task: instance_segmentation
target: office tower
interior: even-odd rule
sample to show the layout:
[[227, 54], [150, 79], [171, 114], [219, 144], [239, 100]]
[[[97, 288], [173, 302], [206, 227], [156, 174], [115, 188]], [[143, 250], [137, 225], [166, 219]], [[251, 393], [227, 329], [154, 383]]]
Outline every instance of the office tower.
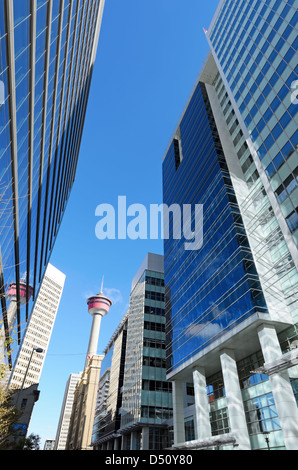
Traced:
[[[66, 275], [49, 263], [46, 270], [36, 301], [25, 331], [12, 374], [11, 374], [8, 387], [16, 389], [29, 387], [34, 384], [39, 384], [40, 378], [44, 362], [54, 326], [65, 283]], [[34, 348], [38, 348], [42, 349], [42, 353], [33, 355], [30, 362], [31, 354]]]
[[[295, 175], [297, 163], [297, 123], [293, 125], [295, 112], [290, 99], [293, 74], [291, 45], [294, 37], [292, 26], [297, 15], [294, 2], [263, 2], [221, 1], [206, 36], [211, 46], [211, 51], [163, 161], [164, 204], [203, 204], [203, 220], [193, 218], [192, 223], [203, 223], [204, 238], [202, 248], [185, 251], [184, 239], [165, 239], [165, 282], [170, 294], [166, 304], [167, 364], [167, 379], [173, 381], [173, 414], [175, 447], [216, 448], [223, 446], [239, 449], [267, 449], [267, 436], [271, 449], [298, 449], [297, 408], [297, 350], [293, 349], [297, 339], [297, 261], [295, 224], [288, 223], [294, 219], [289, 200], [295, 203], [295, 194], [290, 191], [284, 206], [274, 190], [291, 174]], [[185, 382], [193, 384], [195, 403], [193, 415], [182, 403], [182, 390]], [[272, 178], [264, 171], [280, 150], [284, 157]], [[187, 443], [186, 420], [192, 419], [195, 437]], [[271, 134], [273, 145], [269, 147], [269, 129], [273, 122], [280, 132]], [[258, 151], [263, 139], [267, 150], [263, 157]], [[248, 110], [255, 120], [248, 118]], [[284, 56], [280, 57], [281, 43]]]
[[122, 404], [122, 392], [125, 362], [127, 330], [127, 322], [128, 312], [123, 318], [113, 335], [104, 351], [104, 357], [102, 361], [100, 376], [98, 387], [93, 427], [92, 444], [94, 450], [108, 449], [121, 450], [121, 435], [119, 434], [120, 422], [120, 411]]
[[[7, 317], [9, 306], [7, 295], [8, 286], [15, 283], [17, 300], [16, 311], [16, 333], [13, 354], [17, 353], [25, 323], [28, 319], [53, 248], [75, 177], [77, 163], [104, 4], [104, 0], [42, 0], [20, 1], [0, 0], [0, 214], [1, 218], [0, 265], [1, 322], [7, 336], [9, 335]], [[26, 279], [28, 300], [21, 309], [20, 288], [20, 279]], [[30, 285], [33, 295], [29, 298]]]
[[129, 308], [106, 348], [101, 371], [93, 431], [92, 446], [97, 450], [139, 450], [156, 450], [168, 447], [171, 441], [170, 432], [172, 409], [171, 384], [166, 382], [165, 355], [164, 279], [163, 274], [163, 257], [159, 255], [148, 253], [133, 279]]
[[17, 430], [17, 435], [20, 435], [20, 428], [22, 436], [26, 435], [30, 422], [34, 405], [39, 397], [38, 385], [40, 381], [43, 366], [55, 322], [65, 282], [65, 275], [55, 267], [49, 263], [47, 268], [32, 312], [26, 328], [13, 370], [9, 378], [8, 387], [16, 390], [15, 397], [15, 406], [23, 412], [19, 420]]
[[297, 269], [298, 260], [297, 161], [298, 130], [297, 103], [293, 98], [294, 87], [298, 72], [297, 59], [297, 38], [298, 4], [296, 0], [270, 2], [254, 1], [248, 4], [242, 1], [235, 1], [232, 8], [229, 1], [221, 2], [206, 35], [215, 61], [225, 85], [226, 91], [232, 103], [242, 131], [278, 222], [283, 236], [286, 241]]
[[164, 279], [163, 256], [154, 254], [148, 253], [133, 279], [129, 307], [123, 387], [120, 426], [119, 432], [122, 436], [122, 450], [132, 449], [157, 450], [170, 446], [169, 421], [172, 416], [172, 398], [170, 386], [166, 381], [165, 354], [165, 331], [164, 298], [165, 294]]
[[74, 394], [75, 388], [83, 373], [81, 372], [74, 374], [70, 374], [66, 386], [62, 404], [60, 416], [55, 439], [54, 450], [65, 450], [71, 415], [72, 408], [74, 399]]

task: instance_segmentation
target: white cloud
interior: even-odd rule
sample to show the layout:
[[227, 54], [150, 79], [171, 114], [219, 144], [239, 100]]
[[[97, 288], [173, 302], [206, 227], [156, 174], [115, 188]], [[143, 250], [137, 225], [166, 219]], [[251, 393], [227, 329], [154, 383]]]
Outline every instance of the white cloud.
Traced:
[[119, 289], [113, 288], [103, 288], [104, 294], [112, 301], [113, 305], [118, 304], [116, 303], [121, 303], [123, 302], [123, 298], [121, 293]]
[[186, 335], [192, 337], [196, 337], [194, 336], [200, 337], [206, 339], [214, 336], [221, 332], [222, 330], [220, 325], [215, 323], [204, 323], [206, 324], [202, 324], [190, 325], [186, 330]]

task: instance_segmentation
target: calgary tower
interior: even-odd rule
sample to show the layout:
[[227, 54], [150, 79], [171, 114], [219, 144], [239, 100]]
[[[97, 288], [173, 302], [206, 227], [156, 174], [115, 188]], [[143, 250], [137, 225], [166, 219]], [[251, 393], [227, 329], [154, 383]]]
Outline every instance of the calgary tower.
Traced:
[[112, 301], [105, 296], [102, 291], [102, 286], [101, 288], [101, 292], [98, 294], [87, 299], [88, 308], [88, 312], [93, 316], [92, 326], [89, 341], [88, 349], [85, 364], [85, 369], [88, 365], [89, 361], [92, 357], [92, 356], [97, 354], [97, 349], [100, 329], [101, 321], [102, 317], [106, 315], [109, 311], [110, 306], [112, 305]]

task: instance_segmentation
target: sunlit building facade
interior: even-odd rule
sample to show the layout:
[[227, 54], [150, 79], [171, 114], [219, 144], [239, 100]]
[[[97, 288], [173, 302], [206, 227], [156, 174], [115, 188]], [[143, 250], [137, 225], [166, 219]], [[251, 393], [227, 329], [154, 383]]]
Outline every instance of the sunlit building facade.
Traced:
[[172, 441], [172, 404], [171, 383], [166, 381], [165, 346], [165, 328], [164, 299], [165, 291], [163, 269], [163, 256], [154, 254], [148, 253], [133, 279], [129, 308], [106, 348], [100, 377], [96, 410], [93, 431], [93, 445], [95, 450], [157, 450], [168, 448]]
[[65, 450], [66, 446], [68, 433], [70, 422], [72, 409], [74, 398], [74, 394], [76, 386], [82, 376], [82, 372], [70, 374], [66, 386], [61, 409], [55, 440], [54, 445], [54, 450]]
[[[298, 449], [297, 378], [297, 294], [298, 290], [297, 255], [297, 114], [298, 107], [292, 99], [293, 93], [292, 84], [297, 74], [295, 55], [297, 48], [297, 1], [224, 1], [220, 3], [206, 35], [211, 51], [200, 73], [198, 81], [164, 158], [163, 167], [164, 204], [203, 204], [203, 246], [197, 250], [185, 251], [184, 240], [171, 238], [164, 243], [165, 282], [170, 294], [166, 303], [166, 335], [167, 379], [173, 382], [174, 447], [260, 449]], [[186, 416], [191, 416], [183, 403], [183, 388], [186, 382], [193, 384], [195, 402], [192, 418], [195, 439], [189, 439], [186, 434]]]
[[[0, 280], [2, 337], [8, 340], [10, 327], [7, 315], [10, 301], [7, 291], [13, 284], [16, 306], [12, 321], [17, 327], [16, 342], [12, 347], [14, 355], [17, 350], [53, 248], [74, 180], [89, 92], [104, 4], [103, 0], [29, 0], [20, 1], [0, 0], [0, 213], [1, 219], [0, 238]], [[25, 284], [25, 295], [21, 288]]]

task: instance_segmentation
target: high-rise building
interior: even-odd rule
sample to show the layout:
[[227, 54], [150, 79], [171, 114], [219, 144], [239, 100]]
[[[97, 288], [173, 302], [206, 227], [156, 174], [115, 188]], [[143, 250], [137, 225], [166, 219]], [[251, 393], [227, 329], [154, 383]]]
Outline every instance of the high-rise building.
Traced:
[[156, 450], [169, 447], [171, 443], [171, 432], [172, 404], [171, 383], [166, 382], [165, 355], [165, 328], [164, 299], [165, 291], [163, 269], [163, 256], [154, 254], [148, 253], [133, 279], [128, 311], [113, 335], [106, 349], [102, 365], [94, 424], [92, 444], [96, 450], [110, 449], [108, 450]]
[[104, 351], [104, 357], [102, 361], [99, 384], [98, 383], [97, 397], [93, 427], [92, 444], [94, 450], [111, 449], [117, 450], [121, 449], [121, 435], [119, 434], [120, 422], [120, 411], [122, 403], [122, 392], [124, 373], [126, 348], [127, 328], [127, 318], [128, 314], [126, 314], [118, 326]]
[[13, 370], [9, 377], [8, 384], [9, 388], [16, 390], [15, 395], [15, 401], [16, 407], [22, 411], [17, 430], [21, 429], [24, 436], [29, 426], [35, 401], [37, 401], [39, 395], [38, 386], [56, 318], [64, 286], [66, 276], [54, 266], [49, 263], [46, 270], [36, 301], [25, 331], [18, 353]]
[[[4, 330], [4, 337], [8, 340], [9, 330], [7, 315], [9, 307], [8, 287], [15, 284], [16, 307], [17, 343], [20, 344], [23, 329], [37, 295], [62, 219], [74, 180], [99, 34], [105, 0], [43, 0], [21, 1], [0, 0], [0, 213], [1, 219], [0, 264], [1, 325]], [[21, 302], [21, 281], [25, 279], [27, 302]], [[15, 345], [13, 352], [18, 352]]]
[[72, 410], [70, 418], [69, 426], [65, 450], [92, 450], [91, 441], [92, 443], [92, 436], [93, 424], [96, 402], [98, 383], [103, 355], [93, 355], [84, 370], [80, 379], [77, 383], [75, 389]]
[[82, 372], [70, 374], [66, 386], [62, 404], [60, 416], [55, 439], [54, 450], [65, 450], [66, 446], [69, 427], [72, 409], [74, 398], [74, 394], [75, 388], [77, 384], [81, 378]]
[[[240, 449], [298, 449], [298, 430], [297, 393], [298, 389], [297, 310], [298, 277], [297, 268], [297, 178], [297, 122], [295, 116], [298, 106], [292, 103], [292, 83], [297, 73], [294, 55], [297, 38], [297, 1], [248, 2], [223, 0], [219, 5], [209, 29], [206, 34], [211, 50], [165, 156], [163, 164], [164, 203], [168, 205], [201, 204], [203, 208], [203, 220], [196, 220], [194, 209], [192, 224], [203, 224], [203, 245], [195, 250], [185, 250], [184, 239], [169, 238], [164, 244], [165, 282], [170, 294], [166, 303], [167, 365], [167, 379], [173, 382], [173, 418], [175, 447], [216, 448], [227, 445]], [[183, 403], [183, 388], [186, 382], [193, 385], [195, 404], [191, 412]], [[194, 430], [194, 440], [186, 436], [190, 419]], [[268, 168], [272, 163], [273, 172], [269, 175]]]
[[[14, 389], [30, 387], [31, 385], [39, 383], [45, 358], [53, 330], [65, 282], [66, 275], [49, 263], [46, 270], [35, 304], [25, 331], [20, 349], [19, 349], [14, 368], [9, 380], [9, 387]], [[34, 348], [40, 348], [43, 352], [37, 355], [30, 360], [31, 353]]]

